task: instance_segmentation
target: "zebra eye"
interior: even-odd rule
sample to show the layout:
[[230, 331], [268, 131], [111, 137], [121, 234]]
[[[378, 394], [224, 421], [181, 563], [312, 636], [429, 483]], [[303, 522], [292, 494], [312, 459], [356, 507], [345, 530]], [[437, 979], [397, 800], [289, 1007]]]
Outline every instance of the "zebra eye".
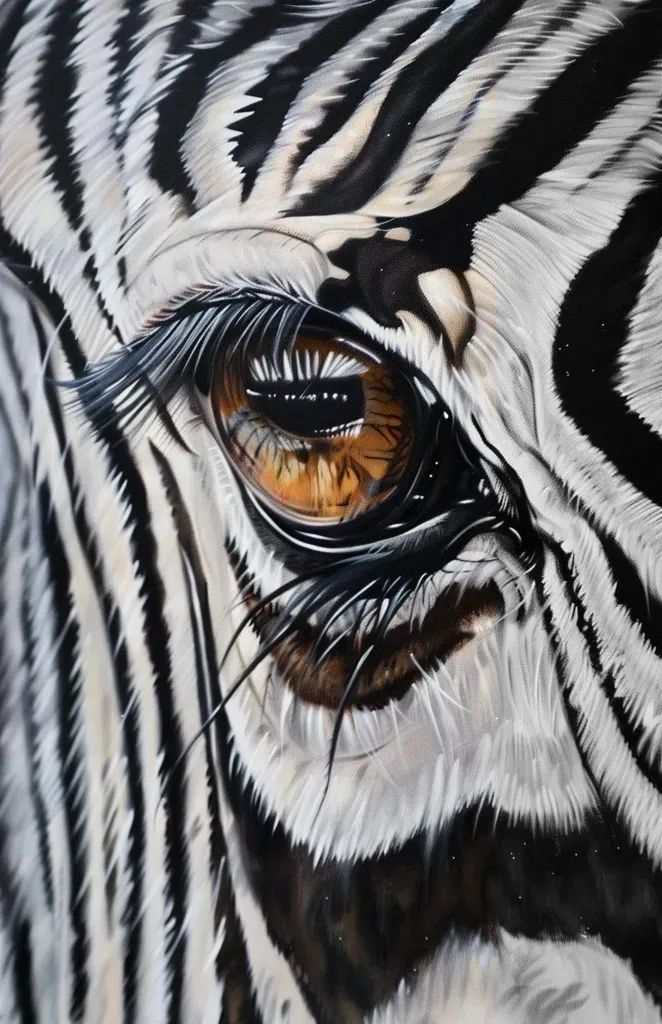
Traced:
[[227, 453], [246, 482], [281, 513], [299, 520], [334, 524], [374, 510], [393, 495], [406, 475], [416, 442], [416, 399], [412, 388], [402, 370], [356, 343], [337, 336], [301, 334], [286, 347], [263, 344], [261, 351], [225, 351], [220, 355], [213, 370], [210, 397], [213, 413]]

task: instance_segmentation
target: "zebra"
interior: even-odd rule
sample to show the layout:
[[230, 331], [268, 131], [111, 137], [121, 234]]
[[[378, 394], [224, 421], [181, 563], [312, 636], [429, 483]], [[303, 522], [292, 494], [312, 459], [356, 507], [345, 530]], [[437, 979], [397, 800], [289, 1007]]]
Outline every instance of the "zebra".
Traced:
[[549, 1024], [662, 1020], [662, 970], [661, 449], [662, 9], [654, 0], [5, 0], [0, 11], [0, 690], [0, 1020], [86, 1024], [409, 1024], [472, 1021]]

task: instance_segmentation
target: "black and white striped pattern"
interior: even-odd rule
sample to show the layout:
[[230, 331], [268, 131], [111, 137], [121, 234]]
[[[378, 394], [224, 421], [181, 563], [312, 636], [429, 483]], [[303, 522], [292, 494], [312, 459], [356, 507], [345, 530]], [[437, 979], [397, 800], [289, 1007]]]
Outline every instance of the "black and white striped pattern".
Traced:
[[[6, 0], [0, 12], [0, 862], [0, 1021], [102, 1024], [508, 1021], [662, 1021], [662, 405], [662, 8], [656, 0], [432, 0]], [[193, 398], [191, 380], [169, 380], [168, 404], [135, 424], [65, 385], [116, 356], [196, 296], [221, 305], [228, 295], [327, 308], [426, 375], [460, 423], [496, 491], [495, 465], [520, 485], [538, 555], [531, 564], [492, 533], [479, 534], [402, 608], [413, 628], [445, 585], [494, 581], [503, 595], [504, 615], [383, 710], [357, 710], [341, 733], [327, 796], [322, 805], [333, 712], [297, 701], [266, 659], [197, 742], [198, 732], [259, 646], [247, 630], [217, 670], [241, 614], [237, 563], [262, 597], [293, 579], [293, 569], [254, 519]], [[475, 311], [471, 340], [455, 351], [461, 278]], [[342, 630], [359, 614], [350, 599]]]

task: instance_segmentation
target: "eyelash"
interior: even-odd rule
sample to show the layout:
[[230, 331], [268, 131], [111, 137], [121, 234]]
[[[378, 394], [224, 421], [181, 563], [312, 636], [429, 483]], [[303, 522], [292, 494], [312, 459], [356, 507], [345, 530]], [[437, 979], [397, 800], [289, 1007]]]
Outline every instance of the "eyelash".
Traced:
[[275, 321], [275, 333], [277, 344], [297, 331], [310, 307], [295, 300], [256, 293], [243, 293], [195, 306], [184, 307], [173, 317], [130, 344], [119, 354], [89, 366], [78, 381], [57, 381], [61, 387], [73, 391], [76, 403], [90, 418], [112, 418], [119, 416], [124, 426], [144, 425], [145, 420], [158, 411], [154, 406], [155, 395], [162, 406], [167, 407], [177, 393], [195, 381], [204, 383], [207, 369], [232, 331], [232, 344], [246, 347]]
[[361, 372], [362, 365], [348, 357], [330, 353], [320, 362], [318, 353], [306, 354], [306, 359], [299, 353], [295, 353], [291, 359], [286, 350], [282, 349], [272, 355], [253, 359], [249, 368], [255, 379], [264, 382], [296, 381], [298, 382], [344, 376], [350, 377]]

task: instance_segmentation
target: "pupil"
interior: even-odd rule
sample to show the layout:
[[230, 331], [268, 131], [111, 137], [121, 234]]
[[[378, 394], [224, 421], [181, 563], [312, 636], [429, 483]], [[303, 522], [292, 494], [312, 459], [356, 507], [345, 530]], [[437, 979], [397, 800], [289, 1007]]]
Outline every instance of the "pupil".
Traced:
[[365, 414], [365, 402], [363, 385], [360, 376], [348, 377], [331, 377], [305, 381], [252, 381], [247, 391], [252, 407], [277, 427], [290, 434], [311, 438], [341, 434], [351, 427], [360, 426]]

